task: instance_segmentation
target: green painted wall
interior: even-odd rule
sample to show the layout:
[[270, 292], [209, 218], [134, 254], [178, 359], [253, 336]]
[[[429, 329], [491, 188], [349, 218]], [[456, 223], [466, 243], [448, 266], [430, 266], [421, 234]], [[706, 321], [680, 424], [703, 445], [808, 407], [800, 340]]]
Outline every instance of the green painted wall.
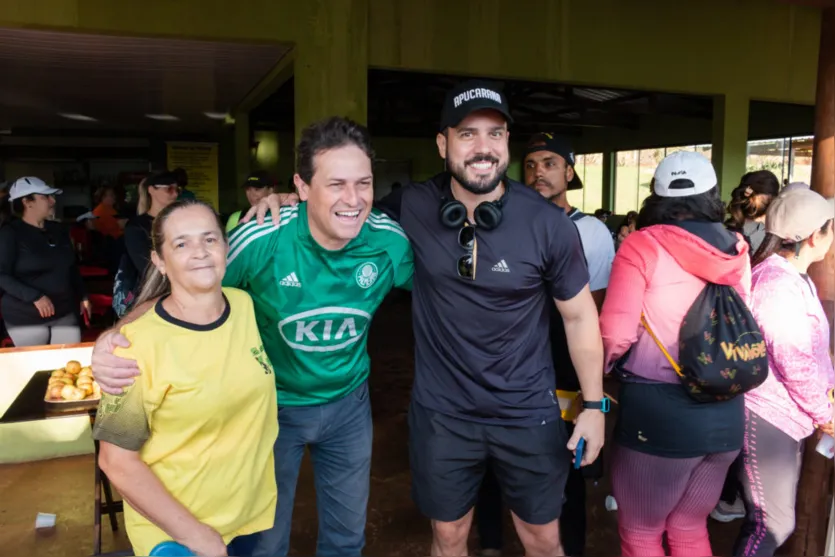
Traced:
[[373, 66], [521, 78], [677, 92], [695, 92], [704, 94], [741, 93], [751, 98], [813, 103], [820, 29], [820, 10], [771, 1], [751, 0], [475, 0], [465, 1], [433, 0], [370, 0], [370, 28], [369, 63]]

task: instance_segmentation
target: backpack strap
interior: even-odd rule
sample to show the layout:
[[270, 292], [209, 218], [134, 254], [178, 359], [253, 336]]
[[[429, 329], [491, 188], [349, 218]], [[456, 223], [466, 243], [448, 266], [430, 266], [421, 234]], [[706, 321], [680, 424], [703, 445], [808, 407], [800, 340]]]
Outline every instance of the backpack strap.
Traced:
[[683, 377], [680, 366], [672, 357], [651, 329], [643, 313], [641, 314], [641, 323], [645, 329], [653, 339], [666, 358], [678, 376]]

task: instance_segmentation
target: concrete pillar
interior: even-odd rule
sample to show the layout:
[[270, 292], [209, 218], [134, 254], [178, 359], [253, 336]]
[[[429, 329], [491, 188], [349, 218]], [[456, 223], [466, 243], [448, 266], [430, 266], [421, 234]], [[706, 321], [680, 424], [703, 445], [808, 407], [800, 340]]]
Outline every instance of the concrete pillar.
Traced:
[[[821, 41], [817, 93], [812, 176], [811, 183], [813, 189], [826, 197], [835, 197], [835, 6], [824, 11], [822, 19]], [[826, 260], [810, 268], [810, 274], [816, 284], [821, 298], [826, 306], [831, 320], [835, 311], [835, 272], [835, 250], [830, 250]]]
[[615, 176], [616, 168], [615, 151], [604, 151], [602, 161], [602, 208], [607, 210], [614, 211], [614, 206], [616, 182]]
[[234, 126], [226, 126], [222, 129], [219, 141], [219, 154], [218, 166], [219, 182], [218, 186], [219, 210], [222, 216], [239, 209], [237, 205], [237, 189], [239, 189], [236, 175], [235, 138]]
[[331, 116], [346, 116], [364, 125], [367, 121], [368, 44], [368, 0], [305, 0], [304, 9], [308, 12], [305, 21], [309, 22], [309, 29], [301, 35], [296, 46], [294, 69], [295, 109], [296, 140], [304, 127], [317, 120]]
[[252, 159], [252, 140], [250, 132], [249, 119], [248, 112], [241, 112], [234, 115], [235, 120], [234, 137], [235, 167], [236, 205], [239, 209], [248, 206], [244, 190], [240, 186], [244, 182], [251, 171]]
[[712, 161], [716, 171], [723, 199], [728, 200], [732, 191], [739, 183], [740, 179], [746, 170], [749, 109], [749, 100], [746, 96], [735, 94], [714, 97], [713, 114]]
[[[811, 187], [825, 197], [835, 197], [835, 7], [823, 10], [816, 101], [813, 163]], [[804, 456], [796, 503], [796, 528], [794, 534], [784, 546], [785, 555], [811, 556], [824, 554], [828, 512], [832, 509], [828, 500], [832, 492], [832, 461], [822, 458], [813, 448], [817, 441], [814, 435], [809, 441]], [[810, 267], [809, 274], [816, 286], [829, 320], [831, 331], [835, 332], [833, 321], [835, 301], [835, 251], [831, 249], [825, 260]], [[830, 337], [830, 347], [834, 344]]]

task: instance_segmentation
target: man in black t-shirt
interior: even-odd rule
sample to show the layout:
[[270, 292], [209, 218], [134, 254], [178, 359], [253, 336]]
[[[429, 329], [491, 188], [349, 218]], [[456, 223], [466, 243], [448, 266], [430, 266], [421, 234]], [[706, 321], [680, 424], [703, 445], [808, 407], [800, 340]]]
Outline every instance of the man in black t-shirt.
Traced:
[[[515, 516], [517, 531], [529, 557], [559, 554], [559, 521], [565, 480], [578, 438], [585, 437], [584, 465], [594, 461], [602, 446], [604, 433], [602, 378], [602, 344], [581, 243], [571, 221], [560, 209], [529, 188], [506, 177], [510, 115], [504, 93], [492, 84], [468, 81], [447, 94], [436, 144], [449, 170], [423, 183], [410, 184], [383, 199], [379, 207], [398, 220], [413, 244], [415, 255], [413, 318], [416, 341], [416, 362], [412, 404], [409, 412], [412, 495], [420, 510], [433, 521], [432, 555], [467, 555], [466, 541], [479, 488], [487, 462], [492, 464], [504, 497]], [[570, 442], [556, 401], [554, 369], [549, 346], [549, 311], [554, 303], [562, 315], [586, 403]]]

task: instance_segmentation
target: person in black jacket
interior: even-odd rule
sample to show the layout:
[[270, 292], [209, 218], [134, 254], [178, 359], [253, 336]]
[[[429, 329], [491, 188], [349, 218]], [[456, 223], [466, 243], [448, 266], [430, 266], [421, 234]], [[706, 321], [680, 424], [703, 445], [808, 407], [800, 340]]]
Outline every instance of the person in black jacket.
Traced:
[[54, 215], [55, 197], [61, 190], [50, 187], [37, 177], [26, 177], [16, 180], [10, 189], [9, 196], [13, 209], [20, 217], [0, 229], [0, 290], [3, 294], [0, 306], [9, 335], [16, 347], [80, 342], [79, 310], [89, 316], [91, 307], [86, 295], [69, 232], [63, 224], [50, 220]]
[[124, 231], [124, 240], [126, 252], [122, 257], [114, 285], [114, 309], [119, 317], [125, 314], [137, 295], [143, 278], [149, 265], [152, 246], [150, 233], [154, 218], [163, 209], [178, 199], [179, 189], [176, 175], [171, 172], [163, 172], [146, 178], [138, 187], [137, 215], [129, 220]]
[[2, 228], [5, 224], [11, 220], [11, 209], [10, 202], [8, 199], [9, 192], [8, 191], [8, 183], [2, 183], [0, 186], [0, 228]]

